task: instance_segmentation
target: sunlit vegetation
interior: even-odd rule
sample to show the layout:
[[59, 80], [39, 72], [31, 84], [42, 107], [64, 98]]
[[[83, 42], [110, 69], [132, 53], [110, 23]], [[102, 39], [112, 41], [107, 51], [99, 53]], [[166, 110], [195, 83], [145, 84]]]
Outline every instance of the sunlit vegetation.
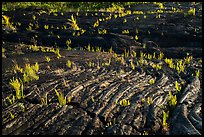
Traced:
[[2, 15], [2, 24], [4, 24], [13, 31], [16, 31], [16, 28], [12, 25], [14, 24], [10, 22], [10, 18], [8, 16], [4, 15]]
[[59, 48], [57, 48], [54, 52], [57, 56], [58, 59], [62, 57], [61, 56]]
[[58, 92], [55, 88], [55, 92], [58, 98], [58, 99], [60, 106], [62, 106], [66, 105], [67, 101], [66, 102], [66, 97], [63, 96], [65, 95], [61, 92]]
[[38, 80], [39, 79], [39, 75], [38, 77], [37, 73], [39, 70], [39, 66], [37, 62], [36, 61], [35, 65], [26, 64], [24, 71], [23, 77], [23, 81], [25, 82], [29, 82], [34, 80]]
[[69, 52], [71, 49], [70, 45], [71, 43], [71, 39], [70, 39], [66, 41], [67, 49]]
[[14, 114], [11, 114], [13, 113], [9, 111], [9, 112], [11, 119], [14, 119], [15, 118]]
[[77, 23], [75, 18], [74, 17], [72, 13], [71, 19], [68, 19], [69, 22], [68, 22], [74, 30], [80, 30], [80, 29]]
[[181, 86], [176, 80], [175, 83], [175, 88], [177, 92], [180, 92], [181, 90]]
[[154, 64], [154, 63], [151, 65], [153, 69], [154, 68], [157, 70], [161, 70], [162, 69], [162, 65], [158, 63], [159, 64]]
[[139, 39], [137, 35], [135, 35], [135, 40], [138, 40]]
[[5, 53], [6, 49], [5, 51], [5, 48], [2, 47], [2, 58], [6, 58]]
[[11, 95], [6, 97], [7, 100], [9, 101], [10, 105], [14, 104], [16, 100], [16, 98], [13, 94]]
[[14, 88], [14, 91], [15, 89], [17, 99], [25, 98], [24, 97], [23, 90], [24, 88], [23, 83], [21, 79], [20, 80], [18, 79], [13, 79], [15, 78], [11, 79], [9, 83], [12, 88]]
[[150, 79], [149, 82], [150, 85], [152, 85], [156, 82], [155, 81], [154, 79]]
[[121, 100], [119, 103], [120, 105], [125, 107], [130, 105], [130, 101], [125, 99]]
[[195, 8], [192, 8], [188, 10], [187, 15], [190, 15], [195, 16]]
[[98, 34], [106, 34], [107, 32], [107, 30], [105, 29], [98, 29]]
[[[68, 114], [69, 111], [78, 114], [74, 111], [81, 111], [86, 114], [82, 117], [75, 116], [80, 120], [87, 115], [91, 119], [96, 115], [100, 122], [102, 127], [109, 128], [121, 122], [120, 117], [124, 121], [130, 117], [122, 112], [134, 113], [133, 118], [139, 113], [131, 112], [137, 108], [148, 115], [142, 108], [151, 109], [152, 106], [159, 110], [155, 118], [159, 118], [159, 130], [143, 128], [138, 130], [138, 134], [145, 135], [153, 134], [159, 132], [169, 131], [170, 125], [169, 120], [174, 109], [178, 106], [180, 96], [188, 84], [185, 75], [201, 79], [201, 74], [202, 60], [188, 53], [181, 58], [174, 58], [166, 54], [165, 49], [153, 46], [149, 46], [150, 36], [157, 35], [165, 37], [166, 31], [157, 32], [158, 28], [152, 29], [151, 23], [147, 24], [151, 26], [146, 30], [139, 26], [133, 26], [129, 25], [130, 22], [137, 23], [144, 20], [154, 19], [166, 25], [162, 22], [166, 17], [165, 13], [176, 13], [180, 12], [182, 16], [192, 17], [198, 15], [193, 3], [191, 8], [184, 11], [174, 7], [166, 7], [165, 2], [153, 2], [156, 10], [143, 11], [139, 10], [132, 10], [131, 5], [146, 4], [149, 2], [99, 2], [66, 2], [47, 3], [39, 2], [15, 3], [11, 4], [3, 2], [2, 11], [17, 10], [19, 7], [24, 8], [31, 8], [39, 6], [42, 8], [37, 13], [29, 16], [30, 22], [12, 22], [11, 16], [2, 15], [2, 25], [6, 26], [16, 33], [16, 30], [23, 28], [23, 31], [32, 33], [32, 36], [26, 35], [31, 44], [24, 47], [24, 44], [15, 45], [14, 51], [10, 51], [9, 47], [2, 47], [2, 55], [3, 61], [14, 55], [26, 56], [28, 54], [36, 56], [33, 58], [23, 58], [23, 61], [18, 64], [15, 58], [12, 58], [13, 63], [11, 70], [5, 70], [2, 76], [5, 75], [3, 80], [4, 84], [3, 90], [10, 90], [10, 93], [2, 92], [5, 97], [2, 102], [7, 107], [18, 107], [21, 113], [27, 112], [27, 106], [32, 107], [39, 106], [44, 111], [48, 106], [55, 109], [59, 109], [55, 105], [60, 106], [60, 115], [49, 115], [53, 121], [62, 115]], [[9, 120], [16, 118], [19, 114], [10, 110], [8, 108], [7, 113]], [[97, 37], [96, 44], [85, 37], [88, 35]], [[57, 24], [55, 20], [61, 17], [65, 17], [62, 24]], [[53, 23], [46, 23], [51, 21], [43, 16], [53, 16]], [[113, 25], [117, 19], [122, 26], [121, 28]], [[50, 42], [51, 46], [45, 48], [44, 40]], [[46, 36], [40, 36], [39, 30], [46, 32]], [[148, 90], [161, 96], [157, 97], [146, 91]], [[52, 121], [48, 119], [46, 125], [51, 126]], [[135, 122], [134, 118], [129, 124], [135, 123], [133, 128], [137, 128]], [[82, 19], [83, 15], [89, 20], [87, 22]], [[21, 16], [27, 17], [28, 13], [23, 13]], [[34, 101], [28, 97], [35, 95]], [[67, 112], [66, 104], [71, 106]], [[130, 126], [127, 121], [124, 127]], [[127, 45], [119, 44], [127, 41]], [[135, 15], [131, 20], [130, 15]], [[191, 31], [197, 32], [196, 28]], [[144, 95], [139, 92], [146, 92]], [[199, 64], [194, 64], [196, 60]], [[37, 57], [38, 62], [34, 61]], [[13, 132], [17, 132], [16, 128]], [[60, 34], [65, 32], [65, 35]], [[66, 14], [71, 11], [69, 15]], [[109, 25], [107, 28], [106, 23]], [[104, 44], [104, 46], [98, 46]], [[120, 50], [118, 54], [117, 50]], [[29, 104], [24, 103], [29, 102]], [[41, 113], [47, 115], [46, 113]]]
[[177, 102], [177, 96], [175, 95], [173, 96], [171, 91], [169, 91], [169, 105], [172, 106], [176, 106]]
[[124, 30], [123, 29], [122, 34], [129, 34], [129, 30], [127, 29], [128, 30]]
[[16, 62], [14, 65], [14, 70], [13, 68], [14, 72], [14, 73], [21, 72], [19, 73], [23, 73], [23, 68], [21, 68]]
[[71, 68], [72, 64], [70, 60], [69, 61], [68, 59], [66, 64], [68, 68]]
[[147, 102], [149, 106], [153, 103], [153, 99], [150, 97], [148, 97]]
[[199, 78], [200, 74], [200, 70], [196, 70], [195, 74], [197, 75], [195, 76]]
[[165, 112], [164, 110], [163, 113], [163, 118], [162, 123], [163, 129], [168, 129], [169, 127], [168, 122], [167, 124], [167, 120], [169, 117], [169, 111]]
[[47, 57], [45, 57], [47, 62], [50, 62], [51, 59], [50, 58], [46, 56]]

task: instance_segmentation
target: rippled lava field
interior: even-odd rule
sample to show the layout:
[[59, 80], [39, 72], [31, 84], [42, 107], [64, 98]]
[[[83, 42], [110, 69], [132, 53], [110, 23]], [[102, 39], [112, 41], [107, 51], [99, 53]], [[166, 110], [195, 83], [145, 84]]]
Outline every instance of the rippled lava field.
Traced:
[[[162, 4], [151, 3], [141, 3], [124, 7], [121, 9], [108, 8], [110, 10], [69, 12], [52, 12], [33, 7], [11, 11], [3, 11], [2, 22], [2, 134], [7, 135], [57, 135], [152, 135], [202, 135], [202, 129], [202, 24], [202, 3], [176, 3], [166, 2]], [[76, 20], [79, 29], [67, 20], [72, 18]], [[195, 15], [193, 10], [191, 10], [195, 8]]]

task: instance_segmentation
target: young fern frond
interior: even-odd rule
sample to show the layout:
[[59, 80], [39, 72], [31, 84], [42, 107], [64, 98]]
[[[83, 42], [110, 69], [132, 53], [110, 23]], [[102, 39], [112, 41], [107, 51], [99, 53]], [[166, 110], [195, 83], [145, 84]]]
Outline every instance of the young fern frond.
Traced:
[[16, 79], [14, 81], [14, 77], [12, 81], [12, 78], [9, 83], [14, 89], [16, 91], [16, 95], [17, 99], [25, 98], [24, 97], [23, 90], [24, 86], [23, 88], [23, 83], [21, 79], [20, 80]]

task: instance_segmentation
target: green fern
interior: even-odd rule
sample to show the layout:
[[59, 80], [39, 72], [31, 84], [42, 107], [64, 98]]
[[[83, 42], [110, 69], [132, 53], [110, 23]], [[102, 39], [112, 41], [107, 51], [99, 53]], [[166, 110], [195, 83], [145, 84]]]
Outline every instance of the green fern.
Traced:
[[66, 97], [64, 97], [64, 94], [60, 92], [58, 92], [55, 88], [56, 95], [57, 95], [60, 106], [62, 106], [66, 105]]

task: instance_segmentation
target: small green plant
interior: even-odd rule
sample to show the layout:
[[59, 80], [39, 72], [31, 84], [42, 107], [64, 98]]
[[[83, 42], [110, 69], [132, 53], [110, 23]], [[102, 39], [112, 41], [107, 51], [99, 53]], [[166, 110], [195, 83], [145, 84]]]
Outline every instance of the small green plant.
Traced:
[[12, 114], [13, 113], [9, 111], [11, 119], [14, 119], [16, 117]]
[[48, 29], [47, 30], [49, 29], [49, 25], [44, 25], [44, 29]]
[[153, 69], [154, 68], [157, 70], [161, 70], [162, 66], [159, 64], [154, 64], [154, 63], [151, 65]]
[[72, 98], [73, 97], [68, 97], [67, 102], [70, 103]]
[[93, 52], [95, 52], [94, 47], [92, 47], [91, 50]]
[[148, 54], [147, 57], [150, 61], [152, 59], [152, 55], [150, 54]]
[[13, 68], [14, 72], [14, 73], [21, 72], [19, 73], [23, 73], [23, 68], [19, 67], [19, 66], [16, 62], [14, 65], [14, 70]]
[[97, 18], [97, 20], [94, 24], [93, 26], [94, 28], [99, 26], [99, 20]]
[[36, 20], [36, 16], [34, 15], [32, 16], [33, 20]]
[[92, 102], [95, 102], [93, 95], [91, 98]]
[[[88, 65], [90, 67], [94, 66], [94, 63], [93, 63], [91, 61], [90, 62], [88, 62]], [[93, 64], [93, 65], [92, 65]]]
[[177, 92], [181, 91], [181, 86], [176, 80], [175, 82], [175, 88]]
[[101, 47], [96, 46], [98, 47], [96, 47], [96, 52], [101, 52]]
[[70, 39], [66, 41], [67, 49], [69, 52], [71, 49], [70, 45], [71, 43], [71, 39]]
[[155, 83], [155, 80], [154, 79], [150, 79], [149, 82], [150, 86], [151, 85]]
[[156, 59], [156, 53], [154, 51], [153, 55], [153, 59]]
[[140, 52], [140, 58], [144, 58], [145, 54], [142, 52]]
[[136, 53], [133, 49], [132, 52], [131, 56], [133, 57], [136, 57]]
[[200, 70], [198, 70], [194, 73], [196, 73], [196, 77], [198, 77], [199, 79], [200, 74]]
[[138, 40], [139, 39], [137, 35], [135, 35], [135, 40]]
[[60, 92], [58, 92], [55, 88], [56, 95], [57, 95], [60, 106], [62, 106], [66, 105], [66, 97], [64, 97], [64, 94]]
[[71, 19], [68, 19], [69, 22], [68, 22], [74, 30], [80, 30], [80, 29], [77, 23], [75, 18], [74, 17], [72, 13]]
[[9, 83], [11, 87], [12, 86], [16, 92], [16, 96], [18, 100], [19, 99], [24, 98], [23, 89], [24, 87], [22, 81], [17, 79], [14, 80], [14, 76], [13, 79], [11, 79]]
[[47, 57], [45, 57], [47, 62], [50, 62], [51, 59], [50, 58], [46, 56]]
[[143, 131], [142, 135], [149, 135], [148, 131], [144, 130], [146, 131]]
[[4, 24], [13, 31], [14, 31], [15, 33], [16, 29], [9, 20], [9, 17], [5, 15], [2, 15], [3, 18], [2, 23], [3, 24]]
[[39, 51], [41, 49], [36, 45], [31, 45], [29, 48], [30, 50], [35, 51]]
[[187, 15], [190, 15], [195, 16], [195, 8], [192, 8], [188, 10]]
[[165, 62], [168, 64], [169, 68], [173, 68], [171, 69], [175, 68], [175, 66], [173, 62], [173, 61], [172, 57], [171, 59], [165, 58]]
[[91, 47], [90, 44], [88, 44], [87, 49], [89, 51], [91, 51]]
[[160, 54], [158, 56], [158, 60], [161, 60], [164, 56], [164, 55], [161, 51]]
[[109, 58], [108, 62], [105, 63], [106, 66], [109, 66], [111, 62], [111, 58]]
[[178, 73], [179, 74], [181, 74], [179, 73], [184, 72], [184, 62], [182, 60], [178, 60], [176, 64], [175, 70], [176, 69]]
[[134, 69], [135, 71], [135, 66], [133, 62], [131, 61], [130, 65], [133, 71]]
[[145, 62], [143, 58], [141, 57], [138, 62], [139, 64], [137, 65], [141, 65], [145, 64]]
[[12, 99], [10, 99], [10, 96], [7, 96], [6, 98], [9, 102], [11, 106], [15, 101], [15, 97], [16, 96], [12, 95]]
[[138, 28], [136, 28], [136, 34], [139, 34]]
[[124, 18], [123, 23], [126, 23], [127, 21], [127, 19], [125, 19]]
[[44, 52], [46, 52], [46, 48], [42, 47], [41, 46], [41, 51]]
[[123, 29], [122, 34], [129, 34], [129, 30], [127, 29], [128, 30], [124, 30]]
[[98, 29], [98, 34], [107, 34], [107, 30], [105, 29]]
[[163, 117], [162, 124], [163, 126], [167, 126], [167, 120], [169, 116], [169, 111], [165, 112], [166, 111], [162, 111]]
[[169, 105], [174, 107], [175, 105], [176, 107], [177, 101], [177, 96], [175, 95], [173, 96], [170, 90], [169, 93]]
[[118, 103], [122, 106], [129, 106], [130, 105], [130, 101], [125, 99], [122, 100]]
[[37, 61], [34, 66], [33, 64], [32, 67], [30, 64], [26, 64], [24, 71], [23, 77], [23, 81], [25, 82], [29, 82], [34, 80], [38, 80], [39, 78], [40, 77], [36, 74], [39, 70], [39, 65]]
[[163, 128], [166, 128], [164, 129], [168, 128], [168, 125], [167, 120], [169, 117], [169, 111], [165, 112], [164, 110], [163, 113], [163, 117], [162, 124]]
[[190, 63], [193, 58], [192, 56], [186, 56], [188, 57], [184, 58], [184, 64], [188, 64], [186, 65], [190, 64]]
[[149, 106], [153, 103], [153, 99], [150, 97], [149, 96], [147, 102]]
[[5, 53], [6, 49], [5, 51], [5, 48], [2, 47], [2, 58], [6, 58]]
[[109, 49], [109, 53], [113, 53], [113, 51], [112, 47]]
[[54, 52], [57, 56], [58, 59], [61, 58], [60, 50], [57, 48]]
[[120, 69], [120, 74], [124, 74], [126, 72], [122, 69]]
[[72, 64], [70, 60], [69, 61], [68, 59], [66, 64], [68, 68], [71, 68]]
[[200, 64], [202, 64], [202, 59], [199, 59], [198, 62]]

